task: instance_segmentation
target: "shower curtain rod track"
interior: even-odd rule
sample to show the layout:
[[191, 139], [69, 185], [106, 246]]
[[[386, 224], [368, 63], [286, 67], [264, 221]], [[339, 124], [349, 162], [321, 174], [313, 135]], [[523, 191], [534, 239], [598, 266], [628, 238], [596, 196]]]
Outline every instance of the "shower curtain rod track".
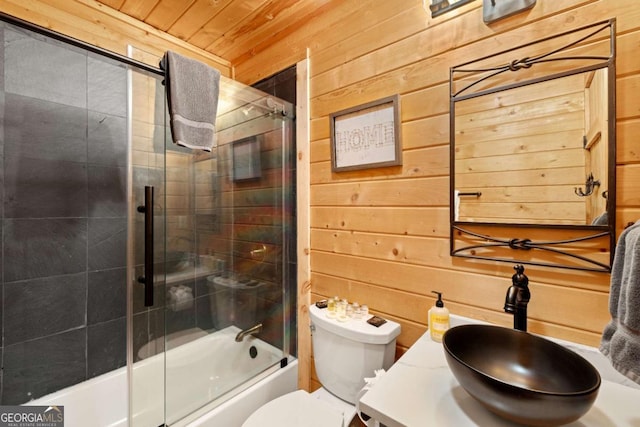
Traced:
[[160, 76], [164, 76], [165, 72], [158, 67], [154, 67], [144, 63], [117, 53], [98, 47], [74, 38], [60, 33], [50, 29], [45, 28], [2, 12], [0, 12], [0, 20], [8, 23], [52, 38], [72, 45], [126, 64], [132, 66], [142, 69], [146, 71]]

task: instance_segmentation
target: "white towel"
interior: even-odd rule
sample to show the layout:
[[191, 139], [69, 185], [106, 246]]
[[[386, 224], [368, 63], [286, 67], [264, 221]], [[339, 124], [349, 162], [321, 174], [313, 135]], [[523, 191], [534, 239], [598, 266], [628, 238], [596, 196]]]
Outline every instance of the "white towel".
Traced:
[[612, 267], [609, 306], [609, 310], [612, 318], [605, 328], [603, 334], [600, 347], [600, 351], [609, 358], [613, 367], [636, 383], [640, 384], [640, 221], [623, 231], [619, 238]]
[[219, 71], [199, 61], [182, 56], [174, 52], [167, 51], [159, 65], [165, 72], [165, 82], [167, 89], [171, 129], [174, 143], [189, 148], [210, 151], [216, 146], [216, 138], [215, 125], [218, 103], [220, 76]]

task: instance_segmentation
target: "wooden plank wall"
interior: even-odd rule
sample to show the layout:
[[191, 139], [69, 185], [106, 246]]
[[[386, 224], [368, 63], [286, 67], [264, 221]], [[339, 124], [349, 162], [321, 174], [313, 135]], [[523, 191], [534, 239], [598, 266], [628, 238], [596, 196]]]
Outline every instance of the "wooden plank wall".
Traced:
[[[426, 329], [427, 309], [435, 303], [430, 290], [441, 290], [451, 312], [509, 326], [512, 318], [502, 312], [504, 297], [513, 272], [511, 264], [476, 261], [449, 257], [449, 111], [448, 85], [449, 67], [557, 32], [612, 17], [617, 18], [617, 193], [617, 215], [618, 234], [624, 225], [640, 218], [640, 150], [634, 149], [640, 129], [640, 58], [637, 54], [640, 37], [640, 4], [635, 0], [573, 0], [541, 1], [531, 10], [488, 26], [483, 23], [480, 0], [432, 20], [424, 10], [421, 0], [398, 0], [391, 2], [343, 0], [280, 43], [269, 46], [235, 66], [236, 78], [250, 84], [301, 59], [304, 46], [309, 48], [310, 77], [311, 227], [311, 300], [338, 295], [370, 305], [372, 311], [402, 323], [402, 332], [398, 339], [398, 355], [407, 349]], [[609, 274], [527, 267], [531, 286], [530, 329], [534, 332], [598, 346], [602, 329], [609, 318], [607, 310]], [[329, 113], [397, 93], [401, 95], [403, 152], [403, 166], [337, 174], [330, 171]]]
[[[202, 61], [220, 70], [221, 74], [227, 77], [232, 76], [232, 70], [229, 62], [223, 59], [145, 24], [93, 0], [1, 0], [0, 11], [7, 14], [72, 37], [113, 52], [126, 56], [129, 44], [151, 54], [149, 58], [162, 57], [165, 51], [172, 50]], [[154, 59], [149, 65], [157, 67], [159, 63]]]
[[[329, 0], [320, 14], [276, 44], [262, 45], [234, 65], [237, 80], [252, 84], [309, 56], [310, 164], [311, 300], [337, 294], [369, 305], [373, 311], [403, 324], [398, 343], [398, 354], [402, 353], [425, 331], [427, 310], [434, 302], [430, 290], [441, 290], [451, 312], [509, 326], [512, 319], [501, 311], [503, 298], [513, 272], [511, 264], [474, 261], [449, 257], [449, 178], [448, 79], [449, 67], [500, 50], [568, 29], [612, 17], [617, 17], [617, 224], [619, 233], [624, 225], [640, 218], [640, 151], [636, 147], [640, 126], [640, 56], [636, 55], [640, 39], [640, 4], [635, 0], [570, 0], [540, 1], [533, 9], [488, 26], [483, 23], [479, 0], [432, 20], [424, 9], [422, 0]], [[529, 307], [531, 331], [595, 345], [608, 318], [607, 308], [609, 276], [605, 274], [528, 267], [533, 299]], [[328, 115], [332, 112], [397, 93], [401, 95], [402, 113], [403, 166], [337, 174], [331, 173]], [[173, 46], [194, 53], [191, 47], [140, 24], [115, 15], [91, 0], [3, 0], [0, 10], [120, 53], [129, 42], [155, 54]]]

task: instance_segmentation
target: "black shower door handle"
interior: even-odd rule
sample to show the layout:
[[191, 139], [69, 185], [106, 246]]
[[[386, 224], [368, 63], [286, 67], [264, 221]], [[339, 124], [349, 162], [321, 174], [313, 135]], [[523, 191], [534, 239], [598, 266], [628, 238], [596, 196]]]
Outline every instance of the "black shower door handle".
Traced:
[[154, 210], [153, 206], [154, 202], [154, 186], [145, 186], [144, 205], [138, 206], [137, 211], [145, 214], [144, 221], [145, 234], [144, 257], [144, 276], [138, 277], [138, 282], [144, 284], [144, 306], [148, 307], [153, 305], [154, 285], [153, 281], [154, 277]]

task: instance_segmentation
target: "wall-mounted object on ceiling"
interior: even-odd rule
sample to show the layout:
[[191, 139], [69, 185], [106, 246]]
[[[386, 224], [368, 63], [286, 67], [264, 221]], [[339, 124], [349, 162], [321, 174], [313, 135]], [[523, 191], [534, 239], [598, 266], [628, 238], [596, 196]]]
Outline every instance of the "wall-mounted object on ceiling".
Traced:
[[[445, 13], [470, 2], [475, 0], [430, 0], [429, 10], [431, 11], [431, 17], [434, 18]], [[429, 0], [424, 0], [424, 9], [427, 10], [426, 6]]]
[[336, 112], [330, 115], [330, 132], [332, 167], [333, 172], [338, 172], [379, 167], [402, 165], [402, 157], [400, 131], [400, 109], [399, 96], [395, 95], [361, 105]]
[[534, 7], [536, 3], [536, 0], [483, 0], [483, 19], [486, 24], [488, 24]]

